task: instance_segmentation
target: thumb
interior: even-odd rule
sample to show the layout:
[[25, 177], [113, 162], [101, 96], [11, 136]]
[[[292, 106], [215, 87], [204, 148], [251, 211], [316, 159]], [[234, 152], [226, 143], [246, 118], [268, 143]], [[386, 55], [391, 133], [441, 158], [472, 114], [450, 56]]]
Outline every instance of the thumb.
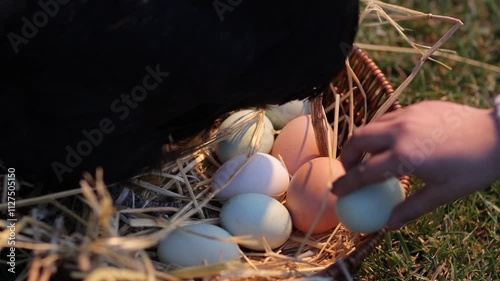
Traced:
[[429, 185], [416, 192], [394, 208], [388, 223], [388, 228], [392, 230], [397, 230], [407, 223], [423, 215], [432, 211], [438, 207], [455, 199], [450, 197], [450, 191], [445, 194], [446, 186]]

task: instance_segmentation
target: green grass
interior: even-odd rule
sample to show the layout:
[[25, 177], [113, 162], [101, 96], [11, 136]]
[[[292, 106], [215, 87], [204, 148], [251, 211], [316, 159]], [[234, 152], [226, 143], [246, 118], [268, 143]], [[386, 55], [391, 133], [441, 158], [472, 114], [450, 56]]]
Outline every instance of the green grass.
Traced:
[[[453, 50], [463, 57], [473, 59], [493, 65], [500, 66], [500, 4], [495, 0], [467, 0], [454, 1], [450, 0], [434, 1], [385, 1], [424, 12], [450, 16], [460, 19], [465, 24], [444, 44], [443, 48]], [[402, 102], [408, 104], [427, 99], [444, 99], [483, 107], [489, 105], [490, 100], [496, 93], [500, 92], [500, 74], [446, 59], [439, 59], [453, 68], [448, 70], [430, 61], [426, 62], [417, 77], [402, 97]], [[394, 85], [398, 85], [408, 75], [420, 56], [415, 55], [381, 52], [367, 51], [382, 69]], [[413, 40], [419, 43], [431, 45], [439, 39], [452, 26], [435, 21], [419, 20], [414, 21], [403, 21], [399, 23], [407, 29], [406, 34]], [[362, 27], [357, 38], [357, 42], [385, 45], [409, 47], [407, 43], [390, 26], [384, 26], [378, 29], [384, 33], [378, 32], [376, 27]]]
[[466, 198], [439, 208], [434, 212], [424, 216], [399, 231], [389, 233], [384, 243], [378, 247], [365, 263], [357, 277], [362, 280], [500, 280], [500, 236], [498, 232], [498, 211], [491, 204], [497, 201], [500, 190], [500, 184], [495, 184], [491, 190], [472, 195]]
[[[384, 243], [378, 247], [366, 261], [360, 271], [355, 277], [360, 280], [500, 280], [500, 255], [499, 206], [500, 183], [496, 183], [490, 188], [439, 208], [404, 227], [399, 231], [389, 233]], [[496, 0], [462, 0], [420, 1], [401, 0], [388, 2], [423, 12], [450, 16], [462, 20], [465, 24], [446, 43], [443, 47], [457, 52], [460, 56], [484, 62], [491, 65], [500, 66], [500, 3]], [[453, 68], [448, 70], [430, 61], [426, 62], [420, 73], [401, 96], [402, 104], [407, 105], [424, 100], [447, 100], [479, 107], [490, 107], [491, 98], [500, 91], [500, 74], [464, 63], [441, 59], [440, 60]], [[374, 59], [392, 84], [398, 86], [410, 72], [420, 56], [376, 51], [367, 51], [370, 57]], [[432, 44], [449, 29], [452, 25], [425, 20], [400, 22], [402, 26], [408, 29], [405, 33], [418, 43]], [[362, 27], [356, 41], [371, 44], [409, 47], [388, 25], [378, 29], [374, 27]], [[416, 188], [422, 187], [423, 183], [415, 179], [412, 184]]]

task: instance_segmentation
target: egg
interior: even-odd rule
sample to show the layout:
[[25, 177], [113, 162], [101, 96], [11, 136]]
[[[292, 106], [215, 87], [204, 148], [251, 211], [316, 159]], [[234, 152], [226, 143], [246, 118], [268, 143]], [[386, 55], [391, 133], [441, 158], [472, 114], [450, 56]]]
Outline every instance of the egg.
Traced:
[[235, 157], [224, 163], [216, 172], [212, 177], [211, 188], [214, 192], [222, 187], [227, 183], [231, 176], [234, 176], [227, 186], [216, 194], [216, 198], [223, 199], [227, 199], [243, 193], [261, 193], [279, 199], [283, 197], [288, 187], [289, 181], [289, 176], [288, 172], [282, 163], [273, 156], [259, 152], [253, 155], [249, 159], [246, 153]]
[[[310, 115], [304, 115], [298, 117], [287, 123], [277, 136], [272, 149], [271, 154], [277, 158], [281, 157], [291, 175], [295, 173], [298, 168], [308, 161], [320, 156], [319, 148], [318, 148], [314, 131], [312, 124], [312, 120]], [[328, 129], [332, 140], [333, 138], [333, 131], [329, 126]]]
[[[299, 230], [303, 232], [308, 232], [311, 228], [319, 213], [325, 197], [327, 201], [324, 209], [312, 233], [320, 233], [325, 232], [338, 225], [339, 221], [336, 214], [335, 207], [337, 196], [330, 192], [328, 185], [346, 173], [343, 166], [338, 160], [331, 159], [327, 157], [321, 157], [312, 160], [306, 163], [299, 168], [292, 178], [287, 192], [285, 205], [291, 214], [293, 225]], [[330, 168], [333, 173], [330, 173]]]
[[[232, 236], [225, 230], [219, 226], [207, 224], [194, 224], [183, 227], [183, 229], [177, 229], [172, 232], [164, 239], [160, 243], [158, 247], [158, 256], [160, 261], [164, 263], [173, 264], [180, 266], [192, 266], [201, 265], [205, 263], [212, 264], [225, 261], [236, 260], [240, 258], [240, 252], [237, 243], [226, 241]], [[215, 238], [214, 239], [208, 238], [203, 236], [208, 236]], [[224, 241], [215, 239], [227, 239]], [[201, 236], [197, 234], [205, 235]]]
[[306, 100], [294, 100], [281, 105], [267, 105], [265, 113], [268, 118], [269, 118], [275, 129], [281, 129], [289, 122], [298, 116], [310, 114], [310, 105], [309, 100], [305, 99]]
[[379, 230], [385, 227], [389, 220], [393, 208], [404, 200], [405, 196], [405, 191], [400, 181], [396, 177], [391, 177], [385, 181], [364, 187], [337, 199], [336, 206], [336, 213], [341, 223], [352, 232], [363, 233], [371, 233]]
[[291, 234], [292, 226], [290, 215], [285, 207], [278, 201], [264, 194], [252, 193], [244, 193], [236, 196], [227, 201], [223, 206], [220, 213], [220, 218], [221, 226], [234, 236], [251, 236], [251, 239], [247, 239], [239, 244], [249, 249], [261, 251], [265, 249], [263, 237], [269, 246], [273, 249], [282, 245], [287, 241]]
[[[256, 119], [249, 122], [231, 136], [217, 143], [215, 149], [216, 154], [221, 161], [225, 162], [238, 155], [249, 152], [257, 138], [257, 131], [259, 120], [257, 117]], [[260, 137], [261, 143], [257, 147], [257, 152], [269, 153], [272, 148], [274, 140], [274, 129], [270, 120], [264, 115], [264, 125], [263, 129], [260, 133]], [[225, 119], [221, 124], [219, 128], [220, 131], [246, 121], [245, 119], [257, 114], [256, 110], [245, 109], [234, 113]]]

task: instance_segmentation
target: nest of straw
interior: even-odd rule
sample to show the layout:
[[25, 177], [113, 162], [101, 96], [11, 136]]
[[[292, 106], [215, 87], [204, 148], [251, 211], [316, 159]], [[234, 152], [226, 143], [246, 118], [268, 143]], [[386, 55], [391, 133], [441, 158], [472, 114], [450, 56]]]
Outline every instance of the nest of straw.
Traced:
[[[298, 279], [319, 280], [325, 277], [350, 280], [370, 251], [380, 243], [384, 236], [384, 230], [371, 235], [353, 234], [340, 225], [326, 233], [313, 235], [295, 231], [284, 245], [277, 249], [260, 252], [243, 251], [241, 261], [182, 268], [158, 262], [156, 248], [157, 244], [177, 227], [200, 222], [217, 224], [221, 205], [210, 191], [211, 177], [221, 165], [214, 156], [214, 142], [232, 132], [214, 132], [212, 138], [193, 153], [166, 164], [159, 169], [133, 178], [126, 182], [107, 187], [103, 180], [103, 171], [98, 169], [94, 175], [86, 174], [79, 189], [17, 201], [17, 208], [30, 208], [30, 214], [19, 219], [15, 230], [16, 240], [18, 280], [67, 280], [71, 278], [89, 280], [173, 280], [198, 278], [218, 280], [267, 280]], [[382, 18], [404, 34], [395, 20], [422, 19], [432, 18], [455, 24], [446, 35], [432, 47], [426, 48], [407, 40], [416, 52], [421, 53], [422, 58], [410, 76], [395, 91], [391, 86], [381, 71], [369, 57], [357, 47], [346, 62], [346, 67], [330, 85], [330, 90], [311, 101], [313, 121], [318, 143], [323, 155], [336, 158], [341, 147], [356, 126], [361, 126], [377, 118], [388, 111], [401, 109], [397, 99], [414, 77], [422, 65], [461, 24], [458, 20], [413, 11], [376, 1], [366, 1], [366, 6], [361, 15], [361, 25], [374, 11], [378, 20]], [[7, 220], [0, 220], [0, 245], [7, 250], [10, 232]], [[325, 126], [333, 126], [335, 138], [329, 141]], [[403, 178], [402, 182], [405, 187], [409, 186], [408, 178]], [[335, 147], [334, 151], [328, 151], [327, 147]], [[7, 209], [7, 204], [2, 204], [2, 210]]]

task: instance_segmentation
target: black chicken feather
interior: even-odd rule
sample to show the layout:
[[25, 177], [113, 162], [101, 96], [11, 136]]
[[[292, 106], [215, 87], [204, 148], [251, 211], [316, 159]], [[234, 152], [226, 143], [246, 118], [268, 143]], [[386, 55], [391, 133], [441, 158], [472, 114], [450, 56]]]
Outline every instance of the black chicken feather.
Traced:
[[0, 158], [7, 167], [15, 167], [18, 176], [28, 181], [67, 188], [74, 188], [84, 171], [93, 171], [99, 166], [104, 168], [106, 181], [110, 183], [125, 179], [162, 161], [161, 147], [173, 136], [177, 140], [189, 138], [210, 127], [215, 119], [234, 109], [280, 103], [312, 95], [315, 88], [322, 90], [340, 70], [355, 38], [359, 11], [357, 0], [283, 1], [218, 0], [214, 1], [175, 0], [61, 0], [21, 1], [1, 0], [0, 25], [0, 93], [2, 106], [0, 110]]

